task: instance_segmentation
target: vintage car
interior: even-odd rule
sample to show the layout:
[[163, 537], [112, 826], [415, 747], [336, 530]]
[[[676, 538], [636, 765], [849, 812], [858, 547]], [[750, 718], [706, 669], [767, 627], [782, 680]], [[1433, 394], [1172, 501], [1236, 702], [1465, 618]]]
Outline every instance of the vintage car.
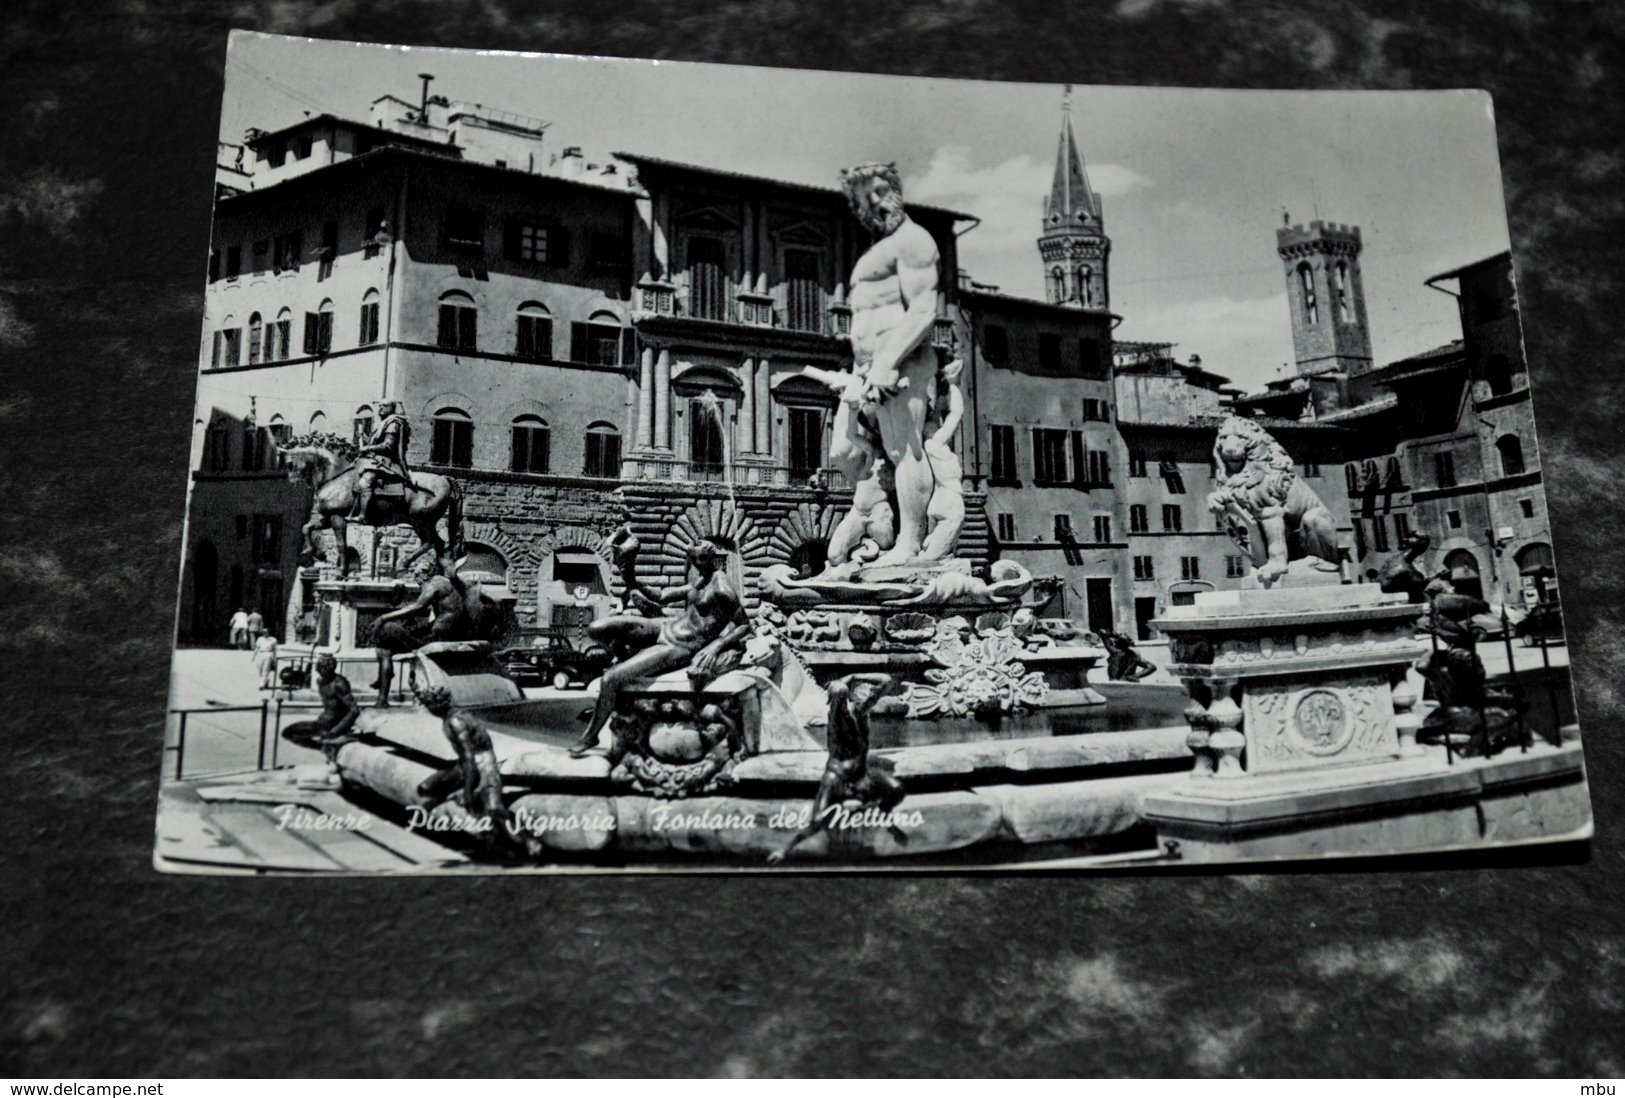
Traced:
[[578, 648], [569, 635], [551, 630], [541, 630], [520, 637], [520, 642], [499, 650], [495, 656], [516, 682], [523, 684], [547, 683], [558, 689], [566, 689], [573, 685], [585, 685], [600, 675], [610, 665], [611, 657], [607, 650], [597, 644]]
[[1536, 604], [1514, 628], [1513, 633], [1525, 647], [1537, 647], [1543, 639], [1549, 641], [1564, 642], [1564, 630], [1560, 604], [1554, 601]]

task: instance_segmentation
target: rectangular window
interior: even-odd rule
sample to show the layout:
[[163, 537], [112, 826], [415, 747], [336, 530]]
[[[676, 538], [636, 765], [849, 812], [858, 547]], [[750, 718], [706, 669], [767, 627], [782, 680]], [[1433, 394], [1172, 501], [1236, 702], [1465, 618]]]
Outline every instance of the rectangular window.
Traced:
[[547, 361], [552, 359], [553, 334], [551, 317], [521, 314], [517, 318], [515, 353], [519, 356], [540, 361]]
[[687, 242], [689, 293], [689, 315], [703, 319], [726, 320], [729, 316], [726, 271], [726, 250], [722, 241], [711, 237], [690, 237]]
[[229, 436], [225, 423], [218, 423], [211, 424], [206, 433], [204, 456], [204, 467], [206, 471], [219, 472], [226, 470], [229, 460]]
[[1016, 527], [1014, 514], [1009, 513], [998, 513], [997, 518], [997, 538], [1003, 542], [1013, 542], [1016, 537]]
[[1018, 484], [1016, 460], [1015, 428], [1008, 425], [993, 425], [991, 429], [991, 459], [990, 484], [1009, 486]]
[[1377, 515], [1373, 520], [1373, 542], [1376, 552], [1389, 552], [1390, 545], [1386, 521], [1382, 515]]
[[1452, 529], [1460, 529], [1463, 524], [1462, 513], [1458, 510], [1451, 510], [1446, 512], [1447, 526]]
[[[291, 318], [277, 320], [274, 326], [276, 334], [276, 353], [275, 360], [282, 360], [291, 357]], [[267, 361], [273, 360], [270, 350], [267, 350]]]
[[1090, 450], [1087, 454], [1088, 476], [1088, 484], [1093, 487], [1107, 487], [1111, 485], [1109, 452], [1100, 450]]
[[1005, 365], [1009, 359], [1009, 346], [1007, 329], [1003, 326], [990, 324], [983, 327], [983, 346], [984, 354], [988, 362], [998, 365]]
[[470, 305], [442, 302], [439, 307], [437, 343], [442, 347], [459, 350], [477, 350], [477, 309]]
[[1110, 406], [1107, 401], [1085, 397], [1083, 401], [1083, 418], [1087, 421], [1110, 422]]
[[282, 516], [275, 514], [255, 514], [253, 518], [253, 536], [251, 544], [252, 561], [257, 564], [274, 566], [281, 563], [282, 535]]
[[1040, 428], [1033, 428], [1034, 463], [1034, 483], [1040, 485], [1064, 484], [1068, 478], [1068, 432], [1063, 430]]
[[1159, 473], [1163, 480], [1168, 491], [1173, 494], [1184, 494], [1186, 490], [1181, 468], [1177, 461], [1165, 459], [1159, 462]]
[[595, 429], [588, 431], [586, 442], [585, 466], [584, 471], [586, 476], [603, 477], [619, 477], [621, 463], [620, 448], [620, 436], [612, 431]]
[[273, 270], [277, 272], [299, 270], [302, 248], [302, 232], [297, 231], [279, 235], [273, 238]]
[[602, 232], [592, 232], [588, 242], [588, 260], [591, 267], [598, 271], [616, 271], [624, 266], [627, 258], [622, 237], [614, 233]]
[[225, 275], [227, 279], [235, 279], [240, 275], [242, 251], [240, 245], [229, 246], [226, 252]]
[[1148, 506], [1139, 504], [1130, 505], [1129, 512], [1130, 533], [1146, 533], [1149, 527], [1148, 516]]
[[305, 317], [303, 352], [308, 355], [319, 355], [327, 353], [331, 348], [332, 322], [332, 313], [326, 310], [319, 312], [306, 312]]
[[1181, 579], [1188, 581], [1200, 579], [1200, 561], [1198, 557], [1192, 556], [1181, 556]]
[[634, 329], [596, 322], [571, 322], [571, 362], [591, 365], [614, 366], [632, 363], [636, 354]]
[[301, 160], [311, 157], [313, 149], [313, 135], [307, 132], [298, 136], [295, 140], [295, 158]]
[[788, 249], [784, 255], [786, 290], [786, 324], [792, 330], [821, 332], [824, 325], [824, 305], [822, 288], [820, 282], [820, 265], [818, 253], [807, 249]]
[[1525, 518], [1535, 518], [1535, 510], [1532, 498], [1520, 498], [1518, 501], [1521, 515]]
[[1112, 542], [1111, 516], [1105, 515], [1095, 515], [1093, 519], [1093, 526], [1094, 542], [1102, 544]]
[[376, 343], [379, 337], [379, 321], [380, 307], [378, 302], [374, 301], [365, 303], [361, 306], [359, 324], [359, 345], [368, 345]]
[[805, 481], [822, 467], [825, 451], [823, 443], [823, 431], [824, 413], [818, 409], [791, 407], [789, 411], [790, 477], [797, 482]]
[[1166, 504], [1161, 508], [1162, 527], [1163, 531], [1177, 532], [1182, 530], [1182, 509], [1180, 505]]
[[454, 206], [447, 209], [444, 223], [442, 243], [448, 249], [461, 252], [478, 253], [484, 250], [484, 211], [472, 207]]
[[1155, 579], [1154, 561], [1151, 555], [1135, 555], [1133, 559], [1134, 578], [1139, 581], [1148, 581]]
[[1226, 578], [1242, 578], [1246, 576], [1245, 558], [1237, 555], [1226, 555]]
[[251, 252], [250, 273], [259, 273], [265, 271], [268, 265], [270, 252], [270, 241], [268, 238], [255, 241], [252, 246]]
[[229, 367], [240, 365], [241, 360], [241, 329], [227, 329], [222, 332], [222, 360], [220, 364]]
[[278, 142], [268, 148], [268, 161], [271, 168], [281, 168], [285, 163], [287, 155], [287, 148], [285, 142]]
[[430, 463], [462, 468], [472, 467], [472, 448], [473, 424], [469, 420], [438, 417], [433, 422], [431, 441]]
[[1147, 465], [1147, 456], [1143, 451], [1130, 449], [1128, 459], [1130, 477], [1144, 477], [1148, 476]]
[[1054, 536], [1057, 541], [1063, 543], [1070, 543], [1075, 542], [1075, 537], [1068, 514], [1054, 514], [1053, 519]]
[[1307, 462], [1302, 464], [1302, 476], [1306, 478], [1319, 478], [1321, 475], [1320, 466], [1315, 463], [1309, 463]]
[[1061, 355], [1061, 336], [1055, 333], [1040, 333], [1038, 338], [1039, 354], [1039, 370], [1045, 373], [1060, 374], [1063, 370]]
[[1104, 355], [1098, 340], [1091, 338], [1080, 338], [1079, 346], [1080, 374], [1088, 378], [1105, 378], [1107, 374]]
[[528, 222], [514, 221], [509, 224], [507, 258], [533, 263], [544, 264], [549, 262], [549, 230], [547, 226]]
[[511, 470], [518, 472], [544, 474], [549, 471], [549, 432], [547, 427], [539, 423], [517, 423], [512, 427]]
[[1457, 484], [1453, 453], [1449, 451], [1441, 451], [1434, 454], [1436, 486], [1442, 488], [1453, 487]]

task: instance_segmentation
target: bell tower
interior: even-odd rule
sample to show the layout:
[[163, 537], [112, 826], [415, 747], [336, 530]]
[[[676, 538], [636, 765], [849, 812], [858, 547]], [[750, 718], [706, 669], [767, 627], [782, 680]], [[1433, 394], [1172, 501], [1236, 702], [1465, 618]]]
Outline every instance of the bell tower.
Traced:
[[1101, 198], [1090, 186], [1071, 123], [1071, 85], [1067, 86], [1063, 100], [1060, 137], [1051, 192], [1044, 205], [1042, 234], [1037, 242], [1044, 269], [1045, 298], [1050, 303], [1105, 310], [1109, 307], [1108, 258], [1111, 244], [1104, 231]]
[[1372, 369], [1372, 356], [1360, 265], [1361, 235], [1359, 227], [1315, 220], [1306, 227], [1287, 223], [1277, 230], [1277, 244], [1285, 275], [1298, 375], [1310, 375], [1338, 371], [1353, 379]]

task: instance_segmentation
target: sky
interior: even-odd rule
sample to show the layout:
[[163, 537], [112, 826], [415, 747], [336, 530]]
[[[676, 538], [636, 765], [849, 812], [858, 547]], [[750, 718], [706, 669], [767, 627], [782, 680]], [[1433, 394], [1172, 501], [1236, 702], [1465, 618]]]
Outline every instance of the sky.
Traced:
[[[1287, 213], [1295, 224], [1317, 219], [1358, 225], [1374, 355], [1379, 365], [1460, 337], [1454, 299], [1423, 286], [1428, 277], [1509, 248], [1490, 99], [1478, 91], [1340, 92], [1203, 90], [1090, 86], [1081, 60], [1070, 113], [1092, 187], [1103, 196], [1105, 230], [1111, 239], [1110, 294], [1119, 339], [1168, 342], [1249, 390], [1290, 371], [1293, 357], [1284, 274], [1273, 235]], [[231, 39], [220, 138], [237, 143], [248, 126], [275, 129], [320, 111], [365, 121], [372, 100], [385, 93], [416, 101], [421, 71], [435, 74], [432, 93], [549, 120], [544, 151], [579, 145], [590, 162], [624, 151], [833, 187], [840, 168], [868, 160], [896, 161], [908, 200], [950, 207], [982, 219], [961, 238], [961, 263], [975, 280], [1021, 296], [1043, 296], [1036, 241], [1054, 167], [1064, 89], [1059, 85], [881, 76], [673, 62], [378, 46], [236, 32]]]

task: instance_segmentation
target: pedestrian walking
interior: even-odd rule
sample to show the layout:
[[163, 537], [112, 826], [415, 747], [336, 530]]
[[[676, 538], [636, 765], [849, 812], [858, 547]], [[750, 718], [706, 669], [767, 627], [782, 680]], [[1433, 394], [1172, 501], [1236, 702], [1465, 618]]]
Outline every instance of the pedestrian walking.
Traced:
[[270, 633], [263, 633], [254, 641], [254, 664], [260, 678], [260, 689], [275, 689], [277, 685], [276, 674], [278, 645], [275, 636]]
[[245, 609], [239, 607], [229, 620], [229, 645], [234, 648], [249, 648], [248, 633], [249, 615]]

